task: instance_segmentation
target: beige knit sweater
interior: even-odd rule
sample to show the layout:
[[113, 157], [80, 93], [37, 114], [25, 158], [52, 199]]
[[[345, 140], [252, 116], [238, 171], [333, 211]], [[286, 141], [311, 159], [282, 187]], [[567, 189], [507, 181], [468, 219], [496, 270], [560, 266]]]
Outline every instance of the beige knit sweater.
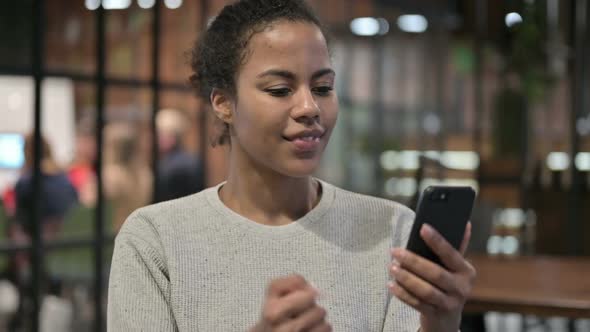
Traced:
[[187, 197], [139, 209], [130, 216], [117, 237], [109, 282], [108, 331], [201, 331], [206, 332], [247, 331], [259, 318], [266, 287], [271, 279], [294, 273], [301, 274], [321, 291], [319, 304], [325, 308], [334, 331], [349, 331], [368, 332], [377, 331], [416, 332], [419, 327], [419, 313], [389, 295], [386, 285], [388, 280], [389, 247], [405, 246], [414, 215], [411, 210], [394, 202], [352, 193], [321, 182], [323, 194], [317, 206], [301, 219], [284, 226], [266, 226], [244, 218], [226, 207], [219, 199], [217, 186]]

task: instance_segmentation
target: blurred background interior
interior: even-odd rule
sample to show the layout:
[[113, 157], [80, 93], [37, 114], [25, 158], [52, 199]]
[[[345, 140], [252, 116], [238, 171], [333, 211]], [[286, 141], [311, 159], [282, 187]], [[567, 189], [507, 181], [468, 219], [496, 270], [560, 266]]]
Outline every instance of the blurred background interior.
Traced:
[[[590, 271], [590, 0], [309, 0], [330, 29], [341, 109], [340, 118], [317, 176], [349, 190], [394, 199], [414, 208], [419, 192], [430, 184], [469, 185], [478, 191], [478, 201], [473, 213], [474, 233], [469, 255], [491, 257], [500, 268], [520, 257], [549, 257], [581, 263], [583, 271]], [[205, 101], [196, 98], [188, 83], [187, 52], [214, 15], [230, 0], [20, 0], [0, 3], [0, 322], [0, 331], [104, 331], [106, 292], [113, 239], [128, 214], [138, 207], [193, 193], [224, 180], [226, 162], [225, 149], [209, 145], [213, 127]], [[503, 309], [499, 307], [474, 308], [466, 320], [465, 331], [557, 331], [590, 331], [590, 285], [573, 292], [589, 301], [577, 300], [577, 311]], [[492, 279], [511, 279], [519, 276], [497, 274]], [[577, 276], [578, 280], [590, 279], [590, 274]]]

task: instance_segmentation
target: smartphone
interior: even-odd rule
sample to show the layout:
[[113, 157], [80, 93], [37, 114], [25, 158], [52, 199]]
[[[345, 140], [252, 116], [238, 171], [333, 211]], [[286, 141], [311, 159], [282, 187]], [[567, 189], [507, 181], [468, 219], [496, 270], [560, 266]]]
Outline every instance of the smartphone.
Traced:
[[471, 187], [453, 186], [429, 186], [423, 192], [417, 204], [415, 220], [411, 230], [407, 246], [407, 249], [440, 265], [445, 266], [436, 254], [429, 248], [420, 235], [420, 229], [424, 223], [429, 224], [441, 234], [455, 249], [459, 249], [463, 238], [466, 225], [470, 219], [475, 198], [475, 192]]

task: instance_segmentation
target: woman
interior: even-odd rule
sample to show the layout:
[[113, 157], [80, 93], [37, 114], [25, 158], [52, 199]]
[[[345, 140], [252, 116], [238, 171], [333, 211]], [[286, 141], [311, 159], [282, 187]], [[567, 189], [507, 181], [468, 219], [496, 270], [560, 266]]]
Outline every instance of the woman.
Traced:
[[[451, 270], [446, 270], [399, 248], [405, 246], [413, 218], [412, 211], [397, 203], [347, 192], [312, 177], [336, 121], [338, 106], [328, 48], [320, 23], [306, 6], [298, 0], [243, 0], [223, 9], [193, 51], [193, 82], [201, 94], [210, 100], [214, 113], [224, 126], [217, 143], [230, 143], [229, 173], [226, 182], [188, 197], [141, 209], [130, 216], [117, 238], [110, 279], [108, 324], [109, 330], [200, 331], [319, 331], [457, 331], [464, 302], [476, 272], [463, 257], [429, 227], [422, 229], [422, 236]], [[463, 249], [467, 244], [470, 232], [467, 228]]]

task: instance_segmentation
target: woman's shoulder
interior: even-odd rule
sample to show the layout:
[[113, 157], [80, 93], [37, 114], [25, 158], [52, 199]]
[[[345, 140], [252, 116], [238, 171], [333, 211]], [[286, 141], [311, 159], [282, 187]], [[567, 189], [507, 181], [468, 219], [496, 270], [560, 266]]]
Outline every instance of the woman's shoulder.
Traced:
[[146, 206], [138, 209], [131, 213], [124, 223], [119, 233], [119, 235], [142, 237], [161, 237], [164, 235], [172, 235], [177, 232], [184, 232], [189, 225], [194, 225], [207, 219], [207, 215], [211, 215], [213, 213], [209, 199], [211, 192], [215, 192], [216, 187], [211, 187], [197, 193], [183, 197]]

